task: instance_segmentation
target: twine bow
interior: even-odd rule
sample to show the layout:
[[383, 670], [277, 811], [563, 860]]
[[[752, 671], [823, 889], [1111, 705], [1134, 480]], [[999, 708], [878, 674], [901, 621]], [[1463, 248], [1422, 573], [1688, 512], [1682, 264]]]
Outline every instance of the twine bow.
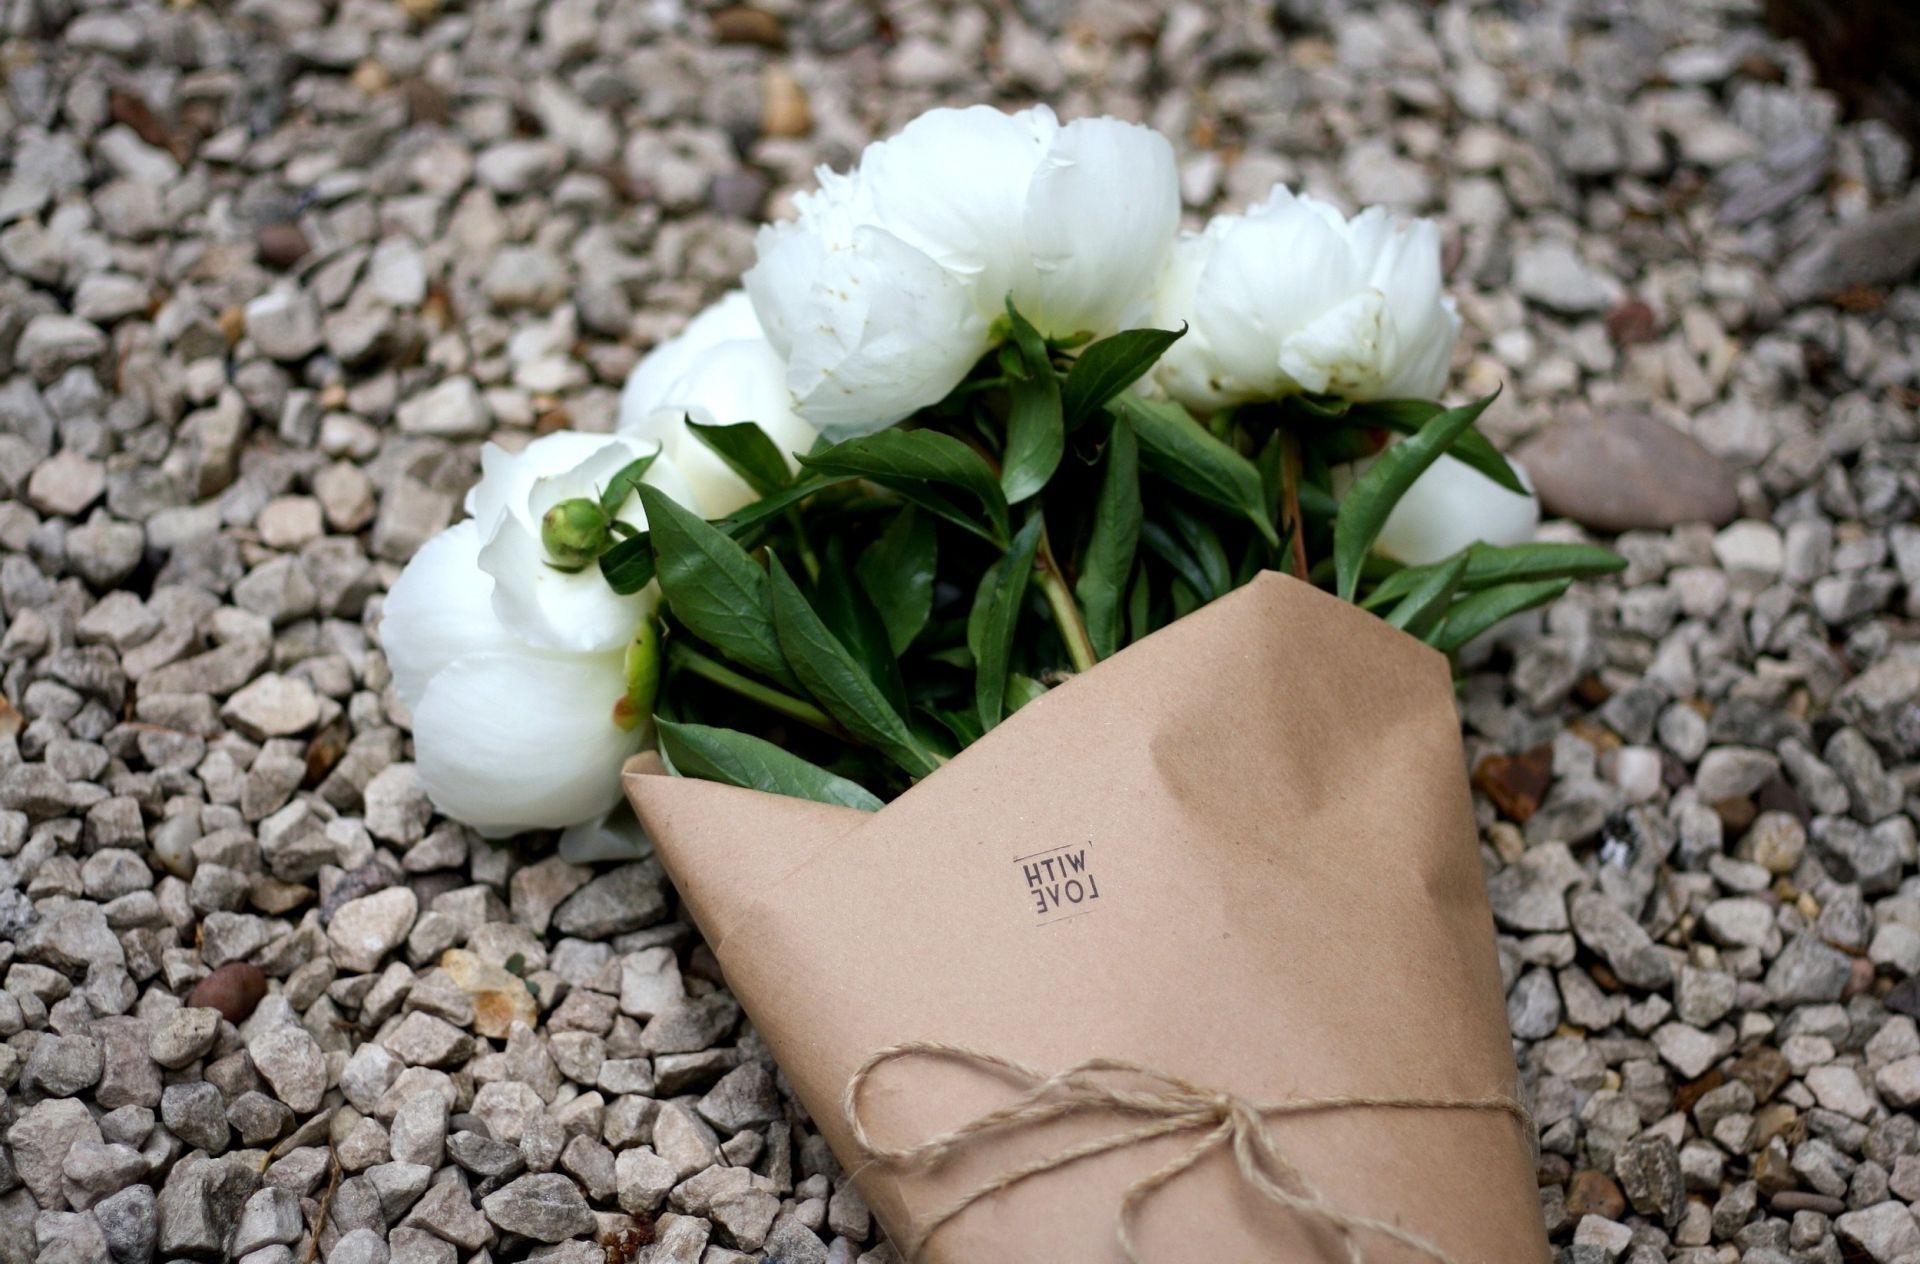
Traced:
[[[1144, 1264], [1134, 1241], [1133, 1224], [1141, 1204], [1221, 1146], [1230, 1148], [1241, 1182], [1269, 1202], [1338, 1234], [1350, 1264], [1364, 1264], [1356, 1235], [1371, 1234], [1400, 1243], [1439, 1264], [1461, 1264], [1432, 1241], [1386, 1221], [1350, 1212], [1328, 1201], [1279, 1147], [1267, 1122], [1273, 1118], [1351, 1109], [1456, 1110], [1510, 1115], [1531, 1129], [1531, 1115], [1512, 1097], [1334, 1096], [1254, 1102], [1122, 1059], [1092, 1058], [1051, 1075], [1009, 1059], [960, 1046], [928, 1041], [909, 1041], [876, 1052], [852, 1075], [842, 1106], [854, 1141], [870, 1162], [917, 1168], [935, 1168], [972, 1138], [1034, 1126], [1070, 1116], [1115, 1113], [1141, 1119], [1135, 1128], [1077, 1144], [991, 1178], [932, 1216], [908, 1251], [914, 1256], [947, 1224], [974, 1205], [1025, 1181], [1094, 1156], [1182, 1133], [1202, 1133], [1190, 1148], [1130, 1186], [1121, 1197], [1115, 1235], [1128, 1264]], [[946, 1132], [897, 1149], [874, 1142], [861, 1115], [860, 1096], [870, 1076], [891, 1061], [921, 1057], [947, 1059], [993, 1070], [1025, 1086], [1017, 1099]]]

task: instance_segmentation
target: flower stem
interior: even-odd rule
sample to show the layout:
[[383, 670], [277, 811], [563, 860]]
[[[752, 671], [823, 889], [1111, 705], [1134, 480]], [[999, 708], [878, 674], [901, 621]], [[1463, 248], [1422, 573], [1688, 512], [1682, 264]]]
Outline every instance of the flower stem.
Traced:
[[1083, 672], [1090, 670], [1097, 661], [1097, 656], [1077, 603], [1067, 585], [1051, 546], [1046, 528], [1042, 525], [1037, 561], [1037, 577], [1076, 671]]
[[1298, 436], [1284, 426], [1281, 431], [1282, 448], [1281, 475], [1284, 513], [1291, 530], [1292, 569], [1295, 576], [1303, 581], [1308, 580], [1310, 572], [1307, 559], [1305, 537], [1305, 525], [1300, 505], [1299, 487], [1302, 465], [1302, 457]]
[[847, 736], [831, 718], [810, 703], [756, 681], [681, 643], [670, 647], [669, 656], [674, 665], [746, 699], [827, 734], [845, 740]]

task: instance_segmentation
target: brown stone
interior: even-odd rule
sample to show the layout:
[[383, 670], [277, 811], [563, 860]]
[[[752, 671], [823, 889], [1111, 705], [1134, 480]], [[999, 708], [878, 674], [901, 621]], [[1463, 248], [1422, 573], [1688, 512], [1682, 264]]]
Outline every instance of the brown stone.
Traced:
[[1554, 756], [1550, 745], [1543, 745], [1516, 755], [1496, 753], [1483, 758], [1475, 769], [1472, 778], [1474, 786], [1487, 796], [1504, 816], [1519, 824], [1524, 824], [1537, 810], [1551, 783]]
[[784, 29], [778, 17], [763, 10], [745, 4], [727, 6], [712, 15], [712, 30], [717, 41], [723, 43], [748, 44], [777, 49], [785, 46], [786, 41]]
[[1784, 1086], [1791, 1073], [1783, 1053], [1769, 1046], [1756, 1046], [1735, 1060], [1727, 1070], [1733, 1078], [1746, 1084], [1753, 1093], [1757, 1102], [1765, 1103]]
[[310, 247], [304, 232], [297, 223], [284, 221], [264, 225], [256, 233], [255, 241], [258, 257], [264, 265], [277, 269], [290, 268], [306, 255]]
[[1549, 514], [1566, 517], [1598, 531], [1618, 532], [1636, 529], [1666, 529], [1682, 523], [1703, 522], [1723, 526], [1740, 512], [1734, 472], [1718, 457], [1689, 436], [1653, 417], [1639, 412], [1616, 412], [1595, 419], [1562, 421], [1528, 440], [1515, 454], [1532, 477], [1541, 503]]
[[1626, 1200], [1620, 1188], [1612, 1178], [1597, 1170], [1588, 1169], [1575, 1172], [1568, 1186], [1566, 1207], [1569, 1218], [1576, 1219], [1588, 1215], [1597, 1215], [1610, 1220], [1618, 1220], [1625, 1214]]
[[239, 1024], [249, 1017], [267, 992], [267, 980], [259, 967], [247, 962], [231, 962], [220, 967], [200, 981], [189, 995], [188, 1006], [215, 1008], [230, 1022]]
[[1714, 1068], [1678, 1087], [1673, 1094], [1673, 1109], [1689, 1114], [1697, 1102], [1708, 1093], [1725, 1083], [1725, 1075], [1720, 1069]]
[[812, 128], [811, 109], [805, 89], [792, 74], [780, 67], [768, 67], [763, 80], [761, 131], [763, 136], [777, 138], [792, 138], [806, 135]]
[[1606, 317], [1606, 325], [1609, 336], [1614, 345], [1622, 347], [1652, 342], [1657, 334], [1655, 314], [1647, 304], [1637, 299], [1628, 299], [1611, 310]]

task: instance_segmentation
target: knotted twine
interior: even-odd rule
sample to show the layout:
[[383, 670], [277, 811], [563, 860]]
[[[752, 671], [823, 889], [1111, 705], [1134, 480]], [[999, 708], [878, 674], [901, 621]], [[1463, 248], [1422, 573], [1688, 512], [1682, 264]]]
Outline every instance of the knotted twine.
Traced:
[[[926, 1169], [937, 1167], [973, 1138], [1041, 1125], [1057, 1119], [1108, 1112], [1143, 1119], [1133, 1129], [1083, 1142], [1003, 1173], [979, 1185], [932, 1216], [907, 1251], [915, 1257], [941, 1228], [976, 1204], [1019, 1184], [1094, 1156], [1182, 1133], [1202, 1133], [1190, 1148], [1130, 1186], [1122, 1196], [1115, 1223], [1116, 1238], [1129, 1264], [1144, 1264], [1133, 1239], [1134, 1221], [1142, 1203], [1221, 1146], [1230, 1148], [1242, 1184], [1271, 1203], [1339, 1235], [1349, 1264], [1364, 1264], [1356, 1235], [1371, 1234], [1397, 1242], [1439, 1264], [1462, 1264], [1435, 1243], [1390, 1222], [1350, 1212], [1329, 1201], [1280, 1149], [1267, 1123], [1272, 1118], [1357, 1109], [1466, 1111], [1510, 1115], [1531, 1132], [1533, 1118], [1519, 1101], [1509, 1096], [1459, 1097], [1341, 1095], [1256, 1102], [1126, 1060], [1096, 1057], [1050, 1075], [1022, 1063], [971, 1048], [930, 1041], [908, 1041], [874, 1052], [850, 1078], [843, 1097], [843, 1110], [854, 1141], [869, 1163]], [[911, 1058], [947, 1059], [995, 1071], [1025, 1087], [1016, 1099], [949, 1131], [903, 1147], [884, 1147], [872, 1139], [861, 1113], [860, 1096], [869, 1078], [886, 1063]], [[1110, 1079], [1127, 1076], [1138, 1088]]]

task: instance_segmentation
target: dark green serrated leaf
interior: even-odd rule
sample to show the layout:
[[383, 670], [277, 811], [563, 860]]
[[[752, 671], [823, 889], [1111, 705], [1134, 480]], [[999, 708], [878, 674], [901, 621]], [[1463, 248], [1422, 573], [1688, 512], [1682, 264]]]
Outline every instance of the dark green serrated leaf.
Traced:
[[1137, 439], [1125, 418], [1116, 416], [1104, 458], [1104, 468], [1088, 541], [1075, 590], [1097, 658], [1110, 657], [1125, 640], [1123, 623], [1125, 592], [1136, 554], [1142, 517]]
[[1269, 544], [1278, 547], [1278, 533], [1267, 511], [1260, 475], [1253, 463], [1210, 433], [1177, 405], [1122, 393], [1109, 405], [1133, 427], [1139, 442], [1142, 465], [1210, 503], [1248, 518]]
[[[1398, 400], [1372, 402], [1354, 406], [1349, 419], [1405, 434], [1414, 433], [1446, 408], [1435, 401]], [[1519, 494], [1530, 494], [1505, 458], [1486, 437], [1476, 430], [1468, 430], [1457, 438], [1448, 453], [1507, 490]]]
[[1068, 429], [1074, 429], [1148, 372], [1173, 343], [1188, 331], [1184, 324], [1178, 331], [1144, 328], [1127, 330], [1090, 344], [1071, 365], [1061, 391], [1064, 422]]
[[629, 595], [645, 588], [655, 578], [655, 560], [651, 545], [650, 532], [640, 532], [615, 544], [599, 557], [598, 565], [605, 580], [616, 594]]
[[801, 459], [806, 467], [826, 474], [866, 478], [927, 505], [927, 501], [913, 496], [915, 484], [929, 482], [956, 487], [978, 499], [988, 518], [995, 540], [1006, 541], [1010, 531], [1007, 499], [990, 465], [960, 440], [936, 431], [890, 429], [849, 440]]
[[750, 735], [716, 727], [656, 719], [660, 748], [679, 775], [872, 812], [882, 808], [882, 801], [861, 786], [794, 755], [776, 745]]
[[781, 650], [803, 688], [852, 736], [888, 757], [914, 777], [929, 775], [939, 763], [920, 743], [905, 718], [891, 705], [878, 685], [865, 674], [849, 651], [831, 632], [774, 555], [769, 555], [772, 617]]
[[770, 612], [766, 574], [727, 533], [684, 508], [660, 489], [644, 484], [638, 489], [648, 518], [662, 594], [672, 613], [691, 633], [740, 665], [781, 683], [796, 683], [775, 632]]
[[1456, 601], [1439, 624], [1424, 639], [1444, 652], [1452, 654], [1505, 618], [1556, 599], [1571, 586], [1571, 578], [1499, 586], [1475, 592]]
[[1336, 564], [1336, 592], [1344, 601], [1353, 599], [1360, 581], [1362, 564], [1396, 504], [1417, 478], [1451, 447], [1497, 397], [1497, 391], [1473, 403], [1435, 414], [1417, 433], [1384, 451], [1357, 480], [1341, 503], [1335, 521], [1334, 555]]
[[1000, 482], [1008, 502], [1015, 505], [1039, 492], [1050, 481], [1064, 453], [1065, 441], [1060, 382], [1049, 366], [1044, 364], [1028, 378], [1009, 381], [1010, 409]]
[[713, 452], [759, 496], [769, 496], [792, 482], [792, 473], [785, 455], [759, 425], [750, 421], [724, 425], [705, 425], [693, 422], [689, 417], [686, 428], [703, 444]]
[[616, 516], [659, 456], [657, 451], [633, 460], [616, 472], [600, 496], [600, 508], [610, 517]]
[[1418, 637], [1423, 636], [1444, 617], [1468, 565], [1469, 555], [1464, 551], [1437, 565], [1397, 603], [1385, 617], [1386, 623]]
[[987, 605], [977, 633], [976, 657], [975, 702], [984, 731], [993, 729], [1004, 715], [1009, 665], [1019, 618], [1043, 526], [1042, 516], [1036, 511], [1014, 539], [1008, 554], [993, 571], [994, 582], [980, 591]]
[[929, 517], [913, 507], [895, 516], [876, 542], [866, 549], [856, 566], [856, 574], [886, 626], [890, 646], [896, 655], [904, 653], [924, 628], [931, 613], [937, 558], [937, 535]]

